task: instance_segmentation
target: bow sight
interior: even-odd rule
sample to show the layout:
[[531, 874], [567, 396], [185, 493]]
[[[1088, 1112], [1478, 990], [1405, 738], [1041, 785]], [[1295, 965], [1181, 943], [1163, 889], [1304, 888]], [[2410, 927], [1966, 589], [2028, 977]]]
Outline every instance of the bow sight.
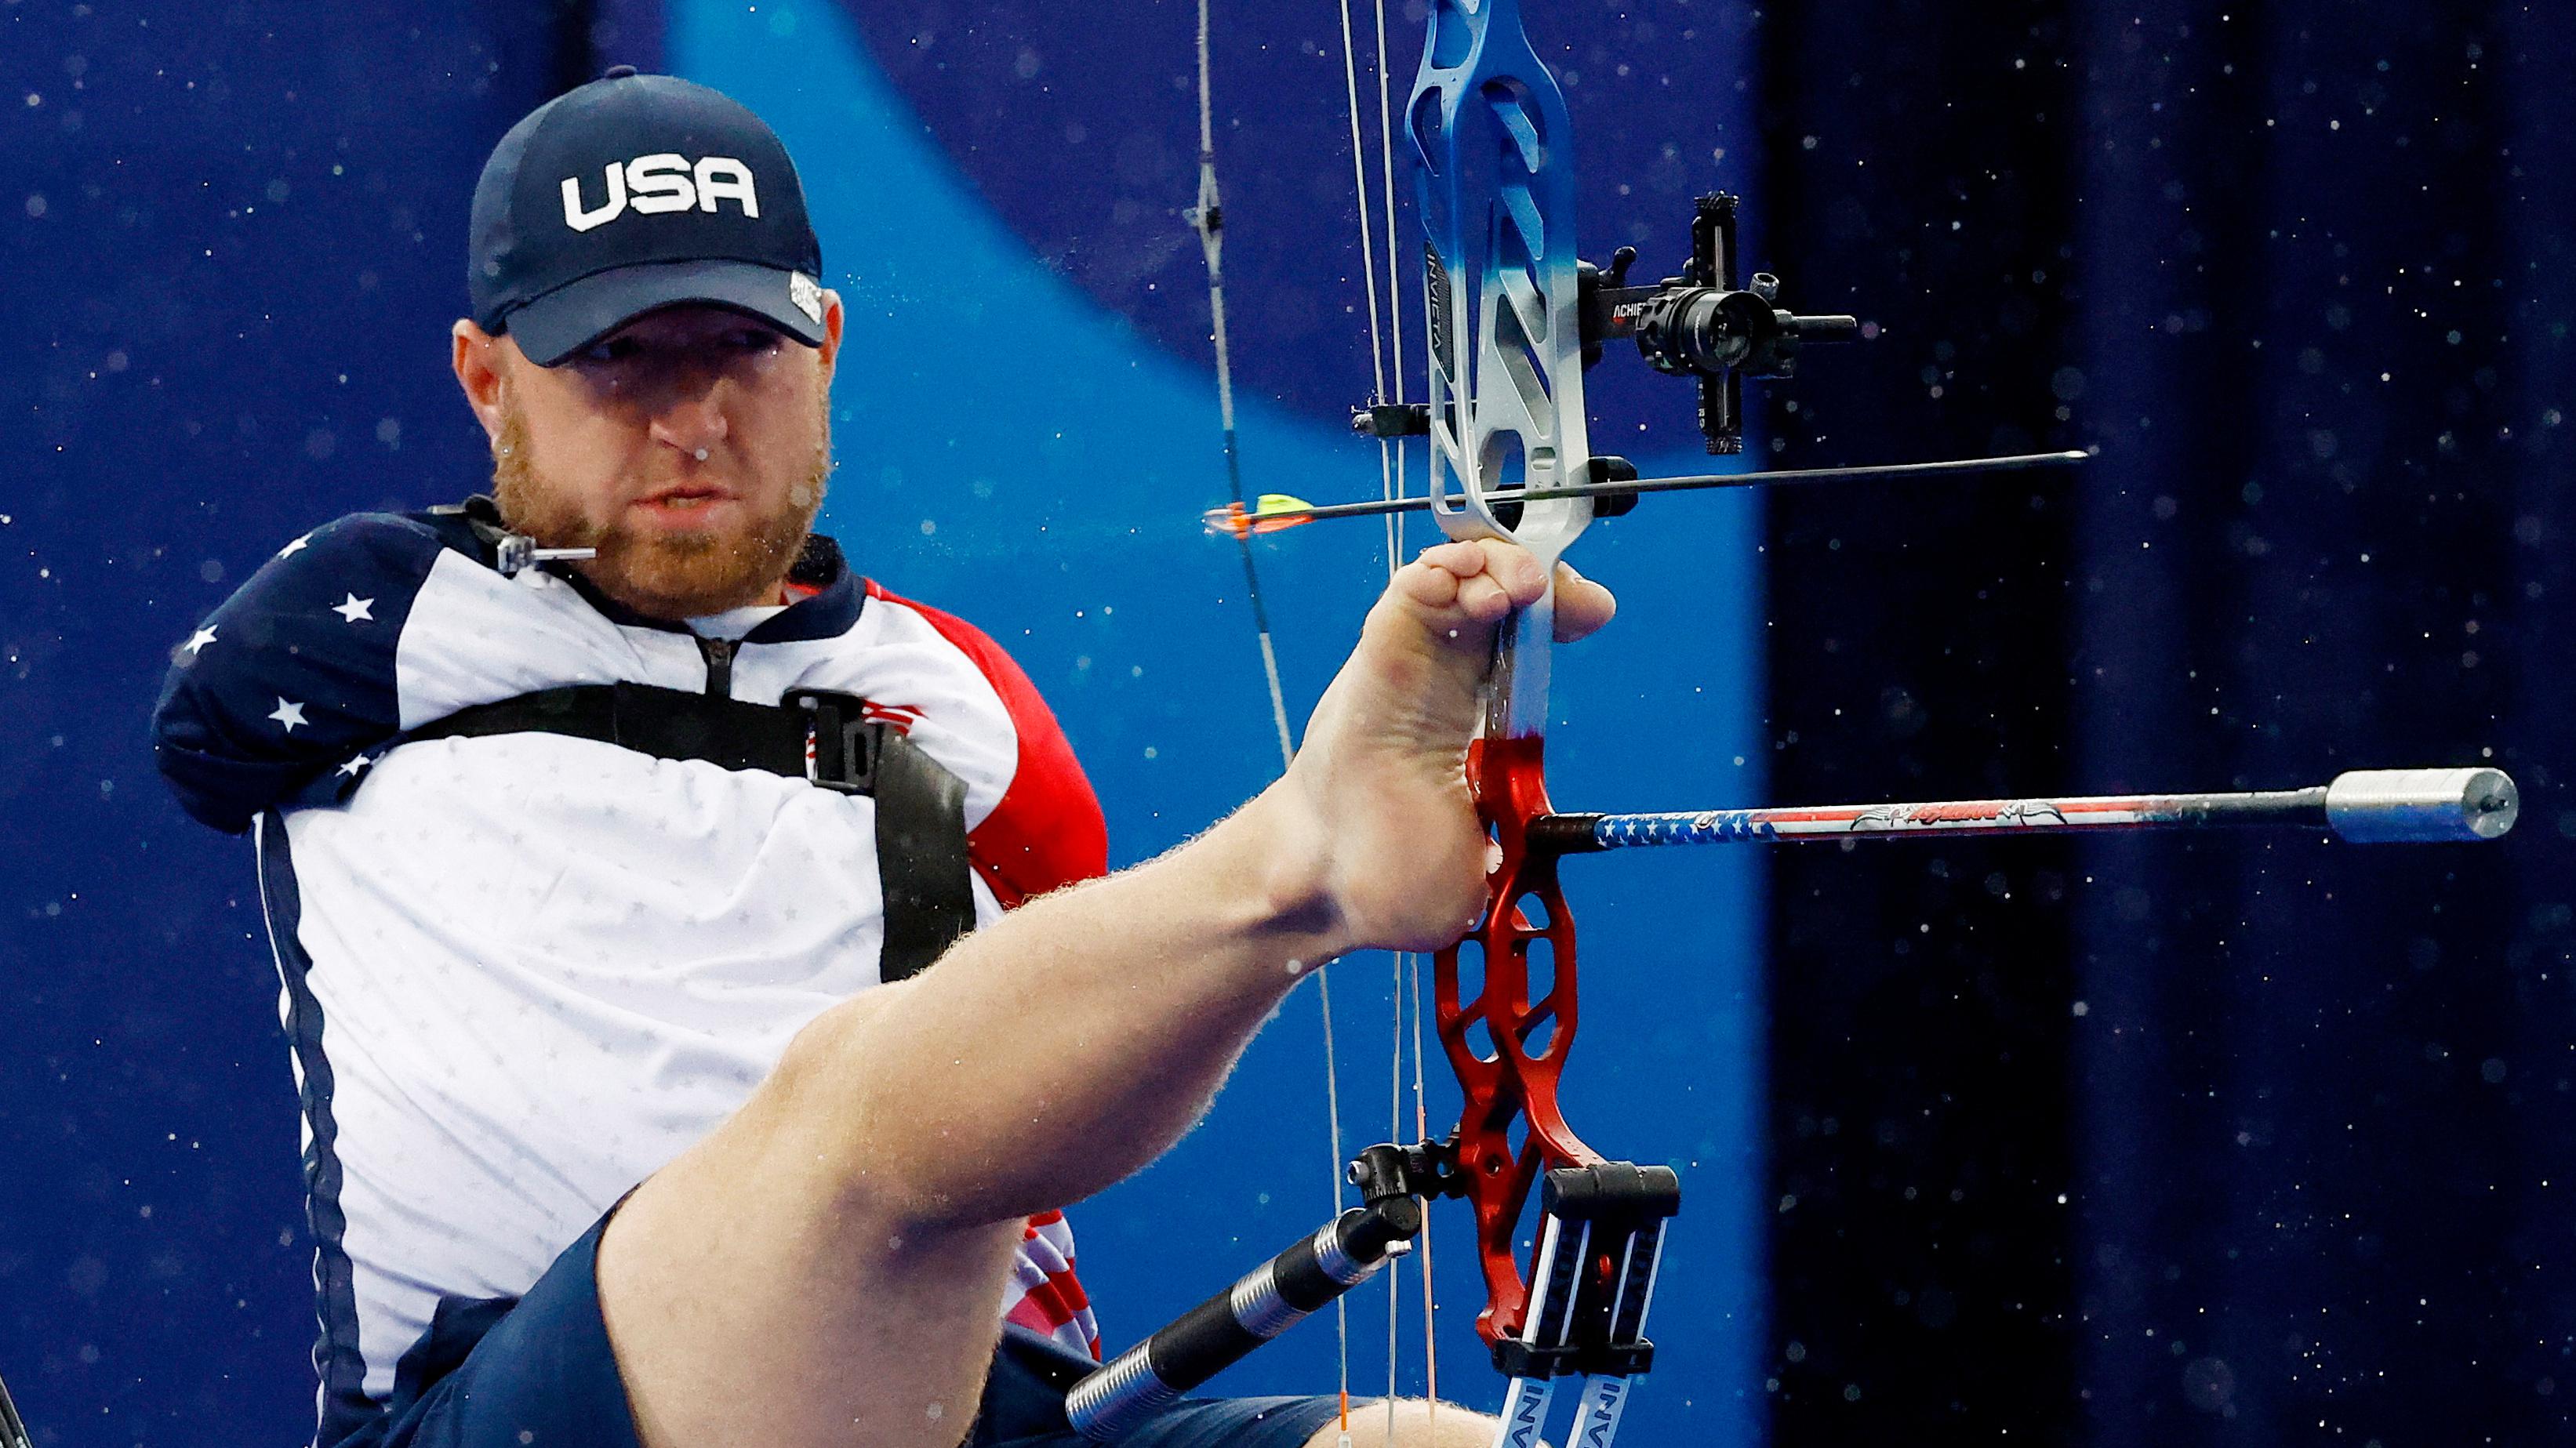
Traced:
[[1605, 341], [1632, 337], [1645, 361], [1661, 373], [1696, 376], [1700, 392], [1700, 427], [1710, 454], [1731, 455], [1742, 451], [1742, 379], [1793, 377], [1801, 344], [1846, 342], [1864, 334], [1857, 319], [1848, 315], [1801, 316], [1776, 307], [1780, 278], [1766, 272], [1755, 273], [1747, 287], [1738, 287], [1737, 197], [1720, 194], [1698, 198], [1692, 229], [1692, 255], [1682, 274], [1647, 286], [1627, 287], [1626, 274], [1638, 255], [1634, 247], [1618, 248], [1606, 273], [1583, 263], [1580, 270], [1584, 364], [1597, 364]]
[[[1741, 283], [1737, 196], [1723, 193], [1698, 198], [1692, 225], [1692, 251], [1681, 274], [1646, 285], [1628, 286], [1627, 275], [1639, 255], [1635, 247], [1618, 247], [1608, 269], [1578, 263], [1581, 358], [1586, 370], [1601, 362], [1607, 342], [1631, 340], [1648, 365], [1668, 375], [1696, 377], [1699, 384], [1699, 422], [1708, 453], [1728, 456], [1742, 452], [1743, 380], [1793, 377], [1803, 344], [1847, 342], [1866, 334], [1851, 315], [1800, 315], [1777, 307], [1780, 278], [1764, 271]], [[1429, 404], [1376, 404], [1353, 412], [1352, 427], [1362, 435], [1385, 439], [1429, 433]], [[1623, 459], [1593, 458], [1590, 481], [1607, 485], [1637, 477]], [[1616, 516], [1625, 506], [1598, 508], [1598, 516]]]

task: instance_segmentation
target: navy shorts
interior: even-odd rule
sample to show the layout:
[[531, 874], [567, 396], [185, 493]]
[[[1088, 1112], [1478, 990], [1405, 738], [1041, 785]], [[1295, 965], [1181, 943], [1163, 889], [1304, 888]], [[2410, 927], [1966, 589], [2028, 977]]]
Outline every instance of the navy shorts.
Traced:
[[[332, 1442], [328, 1448], [638, 1448], [627, 1398], [613, 1359], [597, 1296], [594, 1261], [601, 1227], [596, 1225], [561, 1254], [523, 1298], [442, 1301], [429, 1331], [398, 1363], [395, 1388], [382, 1416]], [[1027, 1329], [1006, 1326], [967, 1448], [1077, 1448], [1090, 1442], [1069, 1428], [1062, 1408], [1066, 1389], [1095, 1364]], [[1121, 1441], [1128, 1448], [1299, 1448], [1338, 1412], [1335, 1397], [1182, 1399]]]

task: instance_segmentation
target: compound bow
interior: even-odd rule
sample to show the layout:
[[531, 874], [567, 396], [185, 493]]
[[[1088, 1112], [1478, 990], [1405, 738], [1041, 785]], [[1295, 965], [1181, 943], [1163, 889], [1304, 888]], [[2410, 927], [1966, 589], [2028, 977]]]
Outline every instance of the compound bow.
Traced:
[[[1549, 800], [1543, 767], [1555, 603], [1551, 589], [1503, 625], [1467, 775], [1496, 850], [1484, 914], [1469, 935], [1433, 959], [1434, 1023], [1466, 1099], [1458, 1127], [1446, 1141], [1372, 1147], [1350, 1164], [1364, 1201], [1083, 1380], [1067, 1399], [1073, 1426], [1103, 1442], [1373, 1274], [1422, 1230], [1422, 1198], [1455, 1194], [1471, 1202], [1488, 1301], [1477, 1323], [1507, 1381], [1497, 1448], [1534, 1448], [1560, 1377], [1587, 1378], [1568, 1442], [1608, 1448], [1633, 1381], [1653, 1360], [1643, 1327], [1679, 1182], [1672, 1169], [1607, 1160], [1577, 1136], [1559, 1109], [1558, 1081], [1577, 1026], [1577, 935], [1556, 869], [1563, 854], [1637, 846], [1936, 832], [2019, 833], [2265, 824], [2328, 829], [2349, 841], [2492, 839], [2511, 827], [2518, 806], [2512, 781], [2493, 769], [2358, 772], [2313, 789], [2264, 793], [1942, 803], [1629, 815], [1559, 814]], [[1251, 535], [1320, 518], [1428, 508], [1451, 539], [1506, 538], [1550, 569], [1595, 518], [1623, 513], [1644, 492], [1884, 473], [1865, 469], [1641, 480], [1624, 461], [1591, 452], [1582, 382], [1608, 341], [1632, 340], [1650, 366], [1698, 380], [1700, 429], [1712, 454], [1741, 451], [1743, 379], [1792, 375], [1801, 344], [1858, 336], [1855, 318], [1800, 316], [1778, 307], [1776, 277], [1739, 282], [1734, 197], [1701, 198], [1685, 271], [1653, 285], [1628, 286], [1629, 248], [1601, 272], [1576, 256], [1570, 124], [1561, 90], [1526, 38], [1517, 0], [1431, 0], [1426, 48], [1401, 128], [1417, 164], [1430, 355], [1428, 403], [1377, 400], [1354, 415], [1354, 429], [1382, 441], [1427, 436], [1430, 497], [1316, 507], [1273, 494], [1247, 509], [1235, 467], [1208, 111], [1206, 13], [1201, 7], [1202, 158], [1198, 226], [1210, 267], [1233, 503], [1207, 520], [1248, 546]], [[1898, 466], [1936, 475], [2081, 461], [2063, 453]], [[1535, 1248], [1525, 1269], [1517, 1244], [1534, 1193], [1540, 1198]], [[1274, 664], [1268, 672], [1284, 745], [1287, 731]]]

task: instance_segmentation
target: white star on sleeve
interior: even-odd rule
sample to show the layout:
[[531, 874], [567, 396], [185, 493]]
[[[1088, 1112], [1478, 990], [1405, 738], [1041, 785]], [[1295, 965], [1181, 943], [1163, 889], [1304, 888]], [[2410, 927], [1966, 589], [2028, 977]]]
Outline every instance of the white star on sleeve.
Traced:
[[353, 778], [370, 765], [373, 761], [361, 754], [353, 757], [340, 766], [336, 771], [340, 775]]
[[374, 598], [361, 599], [349, 592], [341, 605], [331, 606], [332, 611], [340, 614], [347, 623], [354, 624], [363, 621], [373, 621], [371, 610]]
[[304, 704], [280, 697], [277, 701], [278, 708], [265, 717], [279, 722], [287, 733], [291, 734], [294, 728], [310, 723], [303, 714]]
[[195, 631], [183, 647], [192, 657], [200, 653], [205, 646], [216, 641], [217, 629], [215, 625], [207, 625]]
[[308, 533], [289, 542], [276, 556], [280, 558], [288, 557], [306, 548], [313, 534]]

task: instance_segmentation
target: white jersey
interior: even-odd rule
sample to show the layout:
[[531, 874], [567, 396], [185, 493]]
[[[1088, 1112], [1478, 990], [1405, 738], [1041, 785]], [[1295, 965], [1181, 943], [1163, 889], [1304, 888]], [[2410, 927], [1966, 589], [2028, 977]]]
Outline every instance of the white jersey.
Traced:
[[[470, 707], [564, 685], [633, 682], [770, 704], [800, 687], [854, 694], [962, 781], [977, 921], [1106, 865], [1099, 810], [1055, 723], [1020, 670], [972, 627], [858, 580], [818, 538], [792, 578], [806, 598], [772, 616], [729, 619], [732, 644], [631, 615], [577, 583], [535, 570], [504, 578], [460, 518], [353, 515], [297, 541], [244, 585], [180, 650], [156, 721], [160, 763], [192, 814], [224, 829], [252, 828], [301, 1092], [322, 1333], [317, 1349], [326, 1442], [374, 1415], [442, 1299], [516, 1297], [628, 1190], [733, 1113], [816, 1014], [877, 983], [884, 920], [872, 799], [764, 771], [658, 757], [550, 732], [403, 741], [400, 735]], [[1096, 1351], [1096, 1328], [1073, 1273], [1071, 1232], [1053, 1212], [1031, 1222], [1005, 1312], [1076, 1347]]]

